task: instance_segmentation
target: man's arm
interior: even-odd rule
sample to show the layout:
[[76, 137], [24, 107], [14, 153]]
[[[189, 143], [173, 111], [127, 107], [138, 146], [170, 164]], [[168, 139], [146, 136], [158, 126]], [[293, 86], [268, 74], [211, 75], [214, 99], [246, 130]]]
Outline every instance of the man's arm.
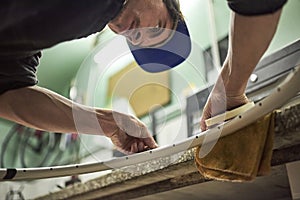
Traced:
[[131, 116], [109, 110], [101, 109], [96, 109], [78, 104], [75, 103], [51, 91], [37, 86], [25, 87], [20, 89], [12, 90], [6, 92], [0, 96], [0, 117], [19, 123], [26, 126], [41, 130], [65, 133], [79, 133], [104, 135], [110, 138], [120, 151], [127, 153], [133, 153], [145, 150], [145, 149], [158, 147], [148, 131], [145, 125], [137, 119]]
[[241, 105], [247, 103], [248, 99], [245, 95], [245, 90], [247, 86], [248, 79], [261, 58], [267, 49], [276, 31], [281, 12], [281, 10], [277, 11], [277, 12], [270, 14], [255, 16], [244, 16], [234, 13], [233, 12], [231, 23], [231, 29], [229, 39], [229, 48], [226, 60], [223, 66], [222, 70], [214, 87], [204, 108], [200, 124], [202, 130], [207, 130], [205, 120], [225, 111]]

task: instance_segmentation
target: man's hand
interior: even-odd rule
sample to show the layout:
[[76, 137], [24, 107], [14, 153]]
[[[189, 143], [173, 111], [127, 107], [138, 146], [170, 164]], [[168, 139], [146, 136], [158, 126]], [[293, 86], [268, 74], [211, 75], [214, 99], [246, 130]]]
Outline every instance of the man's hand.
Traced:
[[130, 154], [145, 151], [150, 149], [157, 148], [158, 146], [149, 132], [147, 128], [144, 123], [132, 116], [112, 111], [112, 117], [111, 121], [115, 122], [116, 129], [113, 132], [105, 134], [108, 138], [109, 137], [118, 150], [126, 154]]
[[249, 102], [249, 101], [245, 94], [229, 97], [225, 95], [217, 93], [213, 91], [210, 95], [204, 108], [203, 111], [200, 122], [200, 127], [202, 131], [204, 131], [208, 128], [205, 122], [208, 119], [229, 110], [236, 108]]
[[110, 137], [111, 140], [115, 146], [117, 150], [118, 150], [123, 153], [127, 154], [131, 154], [144, 151], [158, 147], [152, 136], [148, 135], [150, 136], [145, 138], [140, 138], [132, 136], [128, 134], [120, 129], [117, 129]]

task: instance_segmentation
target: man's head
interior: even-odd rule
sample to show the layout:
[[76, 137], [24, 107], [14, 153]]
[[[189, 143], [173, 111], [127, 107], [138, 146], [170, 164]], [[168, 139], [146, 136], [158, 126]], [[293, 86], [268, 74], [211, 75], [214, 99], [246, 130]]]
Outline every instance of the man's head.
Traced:
[[118, 34], [125, 36], [127, 38], [127, 42], [132, 54], [139, 65], [145, 70], [149, 72], [158, 72], [170, 69], [183, 62], [189, 55], [191, 48], [191, 42], [189, 37], [189, 33], [180, 10], [179, 1], [177, 0], [126, 0], [124, 6], [120, 13], [108, 24], [111, 30]]
[[118, 34], [123, 35], [127, 38], [128, 41], [135, 45], [142, 46], [140, 47], [154, 46], [164, 41], [171, 35], [171, 31], [176, 25], [178, 20], [182, 19], [182, 15], [180, 11], [180, 8], [178, 0], [126, 0], [123, 8], [119, 14], [108, 24], [111, 30]]

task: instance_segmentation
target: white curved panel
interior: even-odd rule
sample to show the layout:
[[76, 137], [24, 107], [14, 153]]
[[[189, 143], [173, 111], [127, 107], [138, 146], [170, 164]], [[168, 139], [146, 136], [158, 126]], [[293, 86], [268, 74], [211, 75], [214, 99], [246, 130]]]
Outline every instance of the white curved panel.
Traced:
[[[194, 136], [178, 143], [136, 154], [110, 160], [99, 163], [73, 165], [52, 167], [36, 168], [0, 169], [0, 181], [27, 180], [57, 177], [96, 172], [123, 167], [140, 163], [163, 157], [172, 155], [203, 144], [205, 136], [211, 134], [216, 134], [221, 132], [220, 137], [223, 137], [232, 133], [252, 123], [261, 117], [274, 110], [281, 107], [286, 102], [294, 96], [300, 91], [300, 65], [293, 69], [287, 77], [283, 81], [268, 97], [257, 103], [254, 107], [231, 120], [232, 121], [227, 122], [208, 130], [204, 132], [200, 132]], [[206, 142], [212, 142], [212, 140], [206, 139]]]

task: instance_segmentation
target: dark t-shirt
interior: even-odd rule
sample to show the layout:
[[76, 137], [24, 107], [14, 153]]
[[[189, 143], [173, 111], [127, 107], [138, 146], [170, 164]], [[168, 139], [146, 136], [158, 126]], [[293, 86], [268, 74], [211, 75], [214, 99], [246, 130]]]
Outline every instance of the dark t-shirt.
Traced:
[[36, 72], [41, 54], [40, 50], [50, 47], [61, 42], [85, 37], [102, 30], [108, 22], [118, 14], [122, 7], [124, 0], [33, 0], [2, 0], [0, 8], [0, 94], [9, 90], [37, 84]]

